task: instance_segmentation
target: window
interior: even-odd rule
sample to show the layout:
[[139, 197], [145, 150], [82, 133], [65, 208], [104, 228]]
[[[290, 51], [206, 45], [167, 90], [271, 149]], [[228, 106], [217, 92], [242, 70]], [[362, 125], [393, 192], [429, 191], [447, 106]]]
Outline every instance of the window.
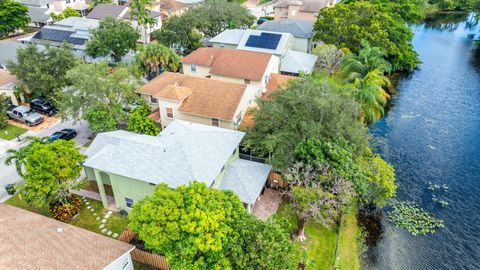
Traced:
[[225, 44], [221, 43], [219, 46], [220, 48], [224, 48], [225, 46]]
[[197, 65], [195, 64], [191, 64], [190, 66], [191, 72], [196, 72]]
[[157, 103], [157, 99], [153, 96], [150, 96], [150, 102], [153, 103]]
[[70, 0], [66, 0], [66, 3], [69, 4], [70, 2]]
[[244, 79], [244, 84], [249, 84], [252, 82], [248, 79]]
[[166, 108], [167, 118], [173, 119], [174, 117], [173, 108], [168, 107]]
[[128, 258], [123, 264], [122, 267], [122, 269], [126, 269], [129, 264]]
[[218, 128], [219, 124], [219, 119], [215, 118], [211, 118], [211, 122], [212, 126], [217, 126]]
[[126, 206], [129, 208], [131, 208], [133, 204], [133, 199], [132, 199], [125, 197]]

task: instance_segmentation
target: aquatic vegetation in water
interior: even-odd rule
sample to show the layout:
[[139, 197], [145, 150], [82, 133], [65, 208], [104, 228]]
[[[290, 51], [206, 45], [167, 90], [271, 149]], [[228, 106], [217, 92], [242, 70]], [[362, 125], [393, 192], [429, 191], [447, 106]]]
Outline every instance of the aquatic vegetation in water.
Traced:
[[435, 195], [432, 195], [432, 200], [433, 202], [437, 202], [443, 207], [445, 207], [449, 205], [448, 201], [442, 199], [438, 199]]
[[393, 209], [387, 213], [388, 220], [398, 227], [405, 229], [413, 235], [422, 234], [420, 235], [433, 234], [436, 232], [435, 229], [444, 227], [444, 223], [443, 220], [437, 218], [432, 214], [419, 207], [415, 202], [399, 202], [392, 205]]
[[442, 189], [440, 190], [446, 191], [448, 190], [448, 186], [445, 184], [433, 184], [432, 182], [428, 182], [429, 186], [428, 189], [434, 191], [438, 190]]

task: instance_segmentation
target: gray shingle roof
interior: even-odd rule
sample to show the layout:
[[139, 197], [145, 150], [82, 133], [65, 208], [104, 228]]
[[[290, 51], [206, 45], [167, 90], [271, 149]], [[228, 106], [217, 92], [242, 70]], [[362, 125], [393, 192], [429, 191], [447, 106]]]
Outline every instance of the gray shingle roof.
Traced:
[[19, 2], [27, 6], [41, 6], [49, 4], [53, 4], [53, 0], [16, 0]]
[[268, 31], [279, 32], [289, 33], [293, 36], [297, 38], [311, 38], [313, 35], [313, 22], [301, 20], [275, 20], [271, 21], [267, 21], [260, 25], [257, 29], [262, 30]]
[[173, 188], [195, 181], [203, 182], [210, 186], [246, 133], [216, 127], [175, 120], [156, 137], [138, 134], [121, 130], [117, 131], [102, 133], [97, 136], [86, 153], [88, 158], [83, 165], [108, 172], [155, 184], [164, 183]]
[[308, 74], [309, 74], [313, 71], [315, 63], [318, 57], [317, 55], [309, 54], [292, 50], [288, 50], [282, 59], [280, 71], [290, 73], [296, 73], [298, 74], [302, 72]]
[[111, 17], [118, 18], [122, 13], [127, 12], [124, 10], [128, 8], [126, 6], [122, 6], [109, 4], [98, 4], [87, 16], [87, 18], [100, 20], [108, 16], [113, 16]]
[[226, 190], [230, 190], [236, 193], [244, 203], [253, 204], [261, 193], [271, 169], [270, 165], [239, 159], [229, 165], [220, 184], [219, 189]]
[[25, 45], [21, 43], [13, 42], [0, 42], [0, 66], [1, 66], [5, 67], [8, 60], [15, 61], [16, 61], [16, 51], [18, 48], [22, 48], [26, 46]]
[[32, 22], [45, 23], [46, 23], [52, 20], [50, 14], [51, 10], [50, 10], [46, 8], [32, 6], [28, 6], [28, 16], [31, 18]]

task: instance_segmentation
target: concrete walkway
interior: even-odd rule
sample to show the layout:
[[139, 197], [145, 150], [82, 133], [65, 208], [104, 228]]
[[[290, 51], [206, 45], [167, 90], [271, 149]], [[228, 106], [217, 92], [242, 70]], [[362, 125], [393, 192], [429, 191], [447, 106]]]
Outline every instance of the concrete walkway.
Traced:
[[261, 197], [259, 201], [257, 201], [253, 207], [252, 212], [253, 215], [260, 219], [265, 220], [267, 219], [276, 213], [282, 201], [281, 192], [273, 189], [267, 188]]
[[[101, 201], [101, 198], [99, 193], [94, 192], [82, 189], [81, 189], [77, 191], [75, 190], [70, 190], [71, 193], [74, 194], [84, 197], [92, 199], [99, 201]], [[116, 205], [114, 197], [108, 196], [107, 194], [108, 208], [108, 209], [113, 211], [117, 211]]]

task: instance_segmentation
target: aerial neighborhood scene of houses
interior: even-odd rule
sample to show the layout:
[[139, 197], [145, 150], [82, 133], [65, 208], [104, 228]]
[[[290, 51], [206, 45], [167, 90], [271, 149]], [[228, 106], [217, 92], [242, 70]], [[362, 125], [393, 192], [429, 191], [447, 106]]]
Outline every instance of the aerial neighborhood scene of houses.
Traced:
[[[396, 189], [394, 167], [377, 154], [372, 146], [368, 126], [383, 117], [395, 86], [390, 80], [392, 72], [413, 69], [418, 62], [411, 46], [393, 47], [392, 42], [410, 44], [412, 37], [396, 37], [397, 32], [410, 31], [408, 17], [395, 14], [407, 1], [265, 0], [0, 0], [0, 76], [0, 269], [333, 269], [360, 269], [362, 254], [366, 251], [365, 234], [358, 213], [378, 211], [394, 198]], [[432, 226], [418, 232], [425, 234], [443, 226], [440, 222], [423, 225], [410, 220], [394, 226], [411, 232], [412, 226]], [[385, 24], [381, 39], [368, 31], [380, 24]], [[396, 18], [387, 22], [379, 14]]]

